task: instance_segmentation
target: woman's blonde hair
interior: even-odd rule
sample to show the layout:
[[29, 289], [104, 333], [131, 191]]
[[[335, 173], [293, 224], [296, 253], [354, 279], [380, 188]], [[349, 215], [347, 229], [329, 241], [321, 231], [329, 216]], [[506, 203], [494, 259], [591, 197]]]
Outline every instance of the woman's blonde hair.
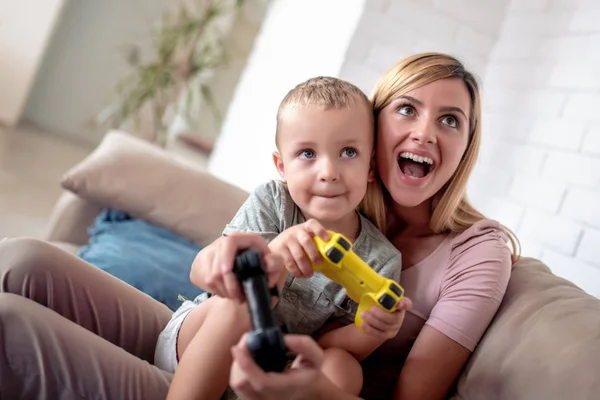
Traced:
[[[474, 75], [465, 69], [463, 64], [455, 58], [445, 54], [430, 52], [411, 56], [401, 61], [386, 72], [376, 84], [371, 95], [371, 100], [373, 104], [375, 123], [377, 124], [379, 113], [392, 101], [402, 95], [440, 79], [453, 78], [461, 79], [465, 84], [470, 96], [471, 104], [469, 127], [469, 141], [462, 159], [456, 171], [450, 179], [438, 192], [433, 199], [430, 227], [435, 233], [446, 232], [462, 232], [486, 217], [474, 208], [467, 199], [466, 188], [468, 179], [476, 163], [479, 151], [481, 139], [481, 110], [479, 86]], [[515, 234], [508, 228], [503, 226], [511, 243], [513, 255], [513, 262], [517, 260], [520, 250], [520, 244]], [[381, 188], [389, 198], [386, 188]], [[371, 201], [378, 201], [374, 197]]]
[[359, 211], [372, 222], [373, 222], [380, 231], [386, 232], [387, 228], [387, 210], [383, 186], [381, 179], [374, 166], [373, 165], [374, 171], [375, 179], [367, 184], [367, 189], [364, 197], [359, 206]]

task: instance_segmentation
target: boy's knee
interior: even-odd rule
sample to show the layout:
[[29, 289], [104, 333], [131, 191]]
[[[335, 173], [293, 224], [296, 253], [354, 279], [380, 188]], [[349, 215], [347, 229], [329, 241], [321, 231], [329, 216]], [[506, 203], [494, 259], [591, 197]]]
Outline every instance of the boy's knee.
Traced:
[[360, 369], [360, 364], [358, 360], [349, 352], [343, 349], [332, 347], [324, 350], [325, 363], [330, 365], [343, 366], [353, 370], [357, 368]]
[[231, 299], [220, 297], [213, 297], [214, 301], [211, 312], [216, 316], [224, 321], [227, 321], [244, 328], [249, 328], [250, 324], [249, 312], [248, 311], [247, 304]]

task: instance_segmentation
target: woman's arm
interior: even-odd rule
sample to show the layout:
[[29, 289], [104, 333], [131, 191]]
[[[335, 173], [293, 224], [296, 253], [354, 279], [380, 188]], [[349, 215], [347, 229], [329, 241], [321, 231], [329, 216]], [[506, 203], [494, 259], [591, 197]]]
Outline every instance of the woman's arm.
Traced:
[[394, 395], [394, 400], [408, 400], [421, 399], [426, 400], [445, 399], [450, 391], [471, 354], [470, 351], [432, 327], [424, 325], [406, 360], [399, 378]]
[[441, 284], [440, 295], [405, 362], [398, 381], [394, 399], [399, 400], [433, 400], [446, 398], [465, 365], [497, 311], [507, 287], [512, 266], [510, 252], [506, 244], [505, 235], [493, 224], [483, 221], [466, 231], [455, 240], [447, 269]]

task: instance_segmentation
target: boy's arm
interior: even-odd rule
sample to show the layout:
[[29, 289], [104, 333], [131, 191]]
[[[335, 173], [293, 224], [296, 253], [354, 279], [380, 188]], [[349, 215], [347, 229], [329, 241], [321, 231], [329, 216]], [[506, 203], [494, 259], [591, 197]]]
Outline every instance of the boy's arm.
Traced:
[[319, 337], [317, 341], [320, 346], [325, 349], [330, 348], [339, 348], [347, 351], [353, 355], [358, 361], [362, 361], [387, 340], [384, 338], [378, 338], [374, 336], [360, 332], [354, 323], [352, 324], [340, 327], [338, 323], [333, 329], [325, 327], [326, 333]]

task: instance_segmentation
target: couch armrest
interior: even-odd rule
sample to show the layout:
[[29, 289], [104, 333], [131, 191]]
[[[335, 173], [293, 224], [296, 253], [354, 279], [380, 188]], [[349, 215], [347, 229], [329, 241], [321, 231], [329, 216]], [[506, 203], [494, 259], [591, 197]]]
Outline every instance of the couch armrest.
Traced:
[[540, 261], [522, 257], [513, 270], [506, 294], [498, 312], [465, 369], [458, 383], [457, 395], [453, 399], [471, 400], [480, 399], [497, 399], [526, 400], [533, 399], [556, 400], [568, 398], [586, 399], [597, 398], [600, 391], [600, 381], [598, 373], [600, 369], [600, 300], [587, 294], [570, 282], [556, 276]]
[[89, 237], [87, 230], [93, 223], [100, 211], [101, 207], [89, 201], [79, 197], [70, 191], [64, 191], [58, 200], [51, 215], [48, 229], [46, 235], [46, 240], [54, 242], [64, 242], [79, 245], [83, 245], [87, 244]]

